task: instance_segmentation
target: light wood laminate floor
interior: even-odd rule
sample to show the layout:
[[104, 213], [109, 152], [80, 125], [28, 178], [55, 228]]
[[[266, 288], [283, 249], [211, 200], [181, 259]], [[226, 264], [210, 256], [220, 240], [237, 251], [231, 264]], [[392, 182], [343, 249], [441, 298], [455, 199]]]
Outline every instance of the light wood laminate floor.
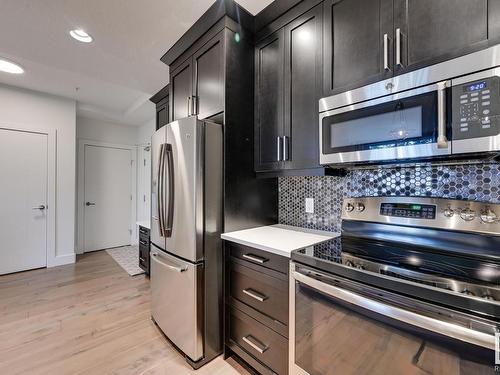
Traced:
[[226, 362], [220, 357], [195, 372], [189, 367], [181, 356], [169, 343], [150, 319], [150, 293], [149, 280], [143, 275], [130, 277], [105, 251], [80, 256], [76, 264], [54, 268], [30, 271], [0, 277], [0, 375], [27, 374], [46, 374], [55, 375], [78, 374], [138, 374], [159, 375], [196, 374], [200, 375], [213, 374], [228, 375], [248, 373], [232, 360]]

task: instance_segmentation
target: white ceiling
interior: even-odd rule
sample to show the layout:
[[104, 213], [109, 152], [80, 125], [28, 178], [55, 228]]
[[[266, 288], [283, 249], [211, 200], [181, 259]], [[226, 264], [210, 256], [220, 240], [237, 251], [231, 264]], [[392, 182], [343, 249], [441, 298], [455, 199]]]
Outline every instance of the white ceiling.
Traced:
[[[77, 100], [77, 115], [131, 125], [141, 125], [154, 117], [154, 108], [148, 99], [168, 83], [168, 67], [160, 61], [160, 57], [173, 45], [212, 4], [213, 0], [0, 0], [0, 56], [14, 60], [25, 68], [25, 75], [11, 75], [0, 72], [0, 83], [26, 88], [75, 99]], [[273, 1], [271, 0], [239, 0], [240, 4], [254, 15]], [[74, 28], [82, 28], [94, 37], [94, 42], [89, 44], [80, 43], [72, 39], [68, 33]]]

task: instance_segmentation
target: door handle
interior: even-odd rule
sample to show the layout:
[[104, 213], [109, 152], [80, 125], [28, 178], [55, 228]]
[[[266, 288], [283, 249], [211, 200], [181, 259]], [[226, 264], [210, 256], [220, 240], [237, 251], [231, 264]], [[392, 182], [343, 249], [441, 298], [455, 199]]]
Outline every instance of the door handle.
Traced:
[[92, 202], [87, 202], [84, 204], [88, 207], [91, 206], [95, 206], [96, 204]]
[[193, 115], [197, 115], [198, 113], [198, 97], [194, 95], [192, 97], [192, 110], [191, 114]]
[[31, 208], [34, 210], [45, 210], [47, 207], [44, 205], [40, 205], [35, 207]]
[[264, 302], [268, 297], [251, 289], [252, 288], [247, 288], [249, 289], [243, 289], [242, 292], [247, 295], [254, 299], [259, 301], [260, 302]]
[[166, 225], [163, 229], [165, 238], [171, 237], [173, 229], [173, 222], [174, 206], [175, 202], [174, 197], [175, 192], [174, 171], [174, 165], [172, 145], [170, 144], [165, 144], [165, 154], [167, 159], [168, 173], [167, 177], [168, 179], [168, 209], [165, 215], [166, 217]]
[[192, 105], [191, 106], [192, 102], [192, 97], [188, 97], [187, 100], [187, 115], [188, 117], [192, 115], [192, 107], [191, 109]]
[[446, 133], [447, 126], [446, 119], [446, 89], [448, 82], [445, 81], [437, 83], [438, 89], [437, 93], [438, 95], [437, 101], [438, 109], [438, 128], [437, 147], [441, 149], [448, 148], [448, 141]]
[[186, 271], [187, 269], [187, 267], [181, 267], [173, 265], [168, 264], [159, 260], [159, 254], [157, 253], [152, 253], [153, 259], [155, 261], [168, 269], [181, 273]]
[[268, 348], [269, 347], [261, 343], [250, 335], [246, 335], [248, 336], [242, 337], [242, 340], [254, 349], [261, 354], [263, 354]]
[[384, 70], [386, 71], [390, 71], [389, 62], [389, 38], [387, 33], [383, 35], [383, 52], [384, 66]]

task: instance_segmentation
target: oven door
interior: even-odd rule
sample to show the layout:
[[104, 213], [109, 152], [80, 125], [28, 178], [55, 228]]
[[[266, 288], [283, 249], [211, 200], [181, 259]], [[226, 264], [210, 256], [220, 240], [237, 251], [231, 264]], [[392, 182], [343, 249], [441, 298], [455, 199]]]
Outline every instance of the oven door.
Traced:
[[290, 277], [290, 374], [328, 375], [371, 374], [433, 374], [438, 375], [469, 374], [495, 374], [495, 334], [497, 327], [494, 323], [397, 295], [331, 275], [325, 275], [292, 262]]
[[424, 158], [451, 154], [451, 144], [447, 141], [451, 134], [447, 124], [446, 97], [448, 82], [442, 82], [431, 85], [399, 93], [321, 113], [319, 126], [320, 138], [320, 163], [324, 165], [365, 162], [388, 161], [405, 159]]

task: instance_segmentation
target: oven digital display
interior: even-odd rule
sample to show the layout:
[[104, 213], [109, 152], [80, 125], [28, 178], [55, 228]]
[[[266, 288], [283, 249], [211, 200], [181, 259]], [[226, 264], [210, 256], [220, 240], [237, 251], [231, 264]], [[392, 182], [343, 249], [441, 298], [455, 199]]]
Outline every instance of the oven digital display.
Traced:
[[432, 220], [436, 218], [436, 206], [432, 205], [427, 205], [407, 203], [382, 203], [380, 207], [380, 215], [387, 216], [408, 218], [423, 219], [428, 219]]
[[464, 86], [465, 91], [470, 92], [479, 91], [487, 88], [487, 85], [486, 81], [480, 81], [482, 82], [478, 82]]

